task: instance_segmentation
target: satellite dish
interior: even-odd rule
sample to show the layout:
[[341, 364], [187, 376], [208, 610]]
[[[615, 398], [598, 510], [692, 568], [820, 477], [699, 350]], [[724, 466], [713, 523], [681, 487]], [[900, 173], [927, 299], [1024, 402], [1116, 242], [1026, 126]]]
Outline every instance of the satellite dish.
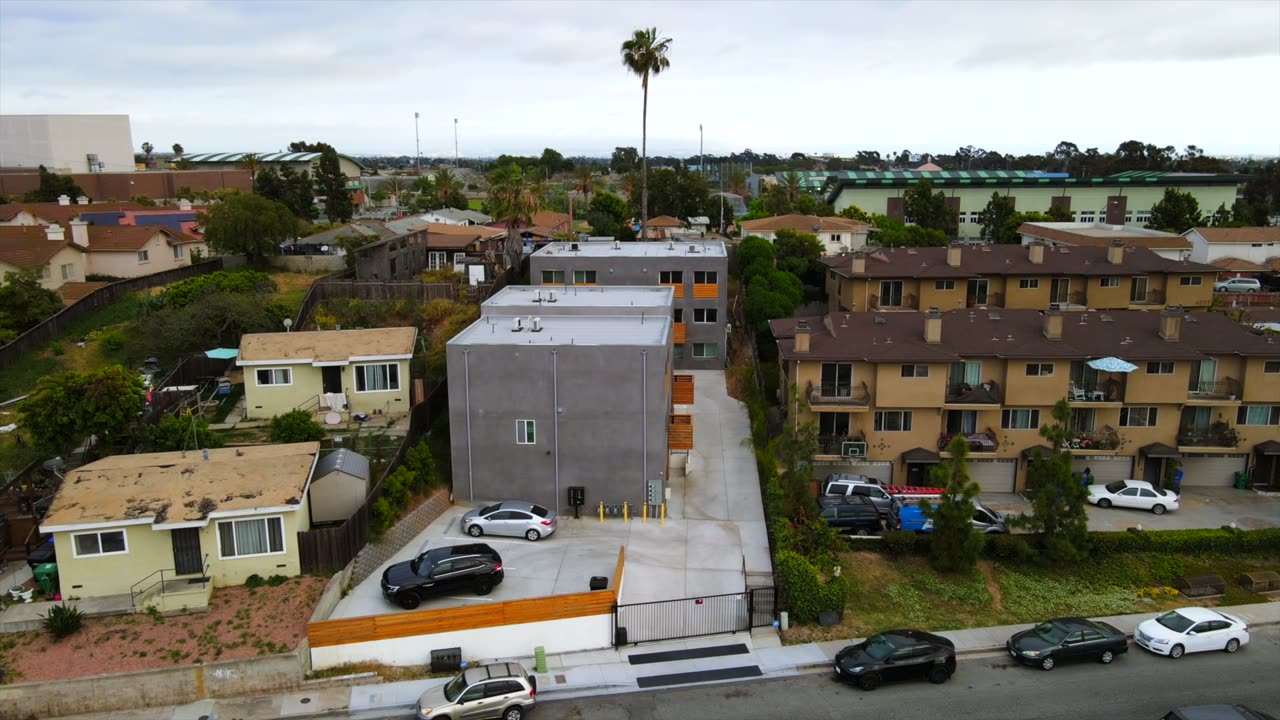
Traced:
[[329, 246], [327, 245], [322, 245], [320, 248], [321, 252], [327, 254], [329, 250]]
[[341, 423], [341, 417], [338, 413], [330, 412], [324, 417], [326, 425], [337, 425]]

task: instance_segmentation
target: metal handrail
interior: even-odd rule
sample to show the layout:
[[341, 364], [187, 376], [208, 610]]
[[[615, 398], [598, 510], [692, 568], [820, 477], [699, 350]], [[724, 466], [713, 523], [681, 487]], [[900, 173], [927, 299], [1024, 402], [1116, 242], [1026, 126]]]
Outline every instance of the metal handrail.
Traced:
[[[160, 585], [160, 594], [164, 596], [165, 573], [170, 573], [170, 580], [183, 577], [192, 573], [178, 574], [175, 568], [157, 570], [146, 576], [141, 580], [131, 586], [130, 591], [132, 607], [137, 608], [137, 599], [146, 595], [155, 585]], [[204, 553], [202, 568], [200, 572], [202, 589], [210, 582], [209, 573], [211, 566], [209, 554]], [[144, 583], [149, 579], [159, 574], [159, 579], [141, 590], [137, 590], [138, 586]]]

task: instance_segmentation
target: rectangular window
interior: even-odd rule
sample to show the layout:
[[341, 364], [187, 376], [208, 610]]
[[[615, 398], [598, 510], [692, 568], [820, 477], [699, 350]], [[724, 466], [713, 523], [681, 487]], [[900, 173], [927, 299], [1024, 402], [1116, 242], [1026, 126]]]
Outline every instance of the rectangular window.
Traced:
[[1260, 425], [1271, 426], [1280, 425], [1280, 406], [1247, 406], [1238, 408], [1237, 425]]
[[528, 419], [517, 420], [517, 444], [524, 445], [531, 445], [536, 444], [536, 420]]
[[1280, 374], [1280, 361], [1264, 361], [1264, 374]]
[[73, 541], [74, 557], [80, 557], [125, 554], [127, 550], [126, 534], [124, 530], [112, 530], [108, 531], [94, 532], [73, 535]]
[[182, 259], [184, 256], [184, 246], [180, 245], [175, 245], [172, 249], [174, 259]]
[[1038, 289], [1039, 285], [1039, 278], [1024, 278], [1019, 280], [1019, 289]]
[[1179, 286], [1201, 286], [1203, 281], [1202, 276], [1185, 276], [1179, 278]]
[[851, 397], [853, 367], [852, 363], [821, 363], [820, 395], [824, 397]]
[[1153, 407], [1122, 407], [1120, 411], [1120, 425], [1123, 427], [1154, 427], [1157, 423], [1157, 408]]
[[74, 278], [74, 264], [62, 264], [60, 267], [62, 279], [65, 281]]
[[277, 368], [275, 369], [258, 369], [256, 373], [257, 386], [286, 385], [292, 385], [292, 371], [288, 368]]
[[877, 411], [874, 415], [874, 430], [878, 432], [907, 432], [912, 430], [912, 411]]
[[929, 369], [928, 365], [920, 364], [903, 364], [901, 367], [901, 377], [906, 378], [927, 378], [929, 375]]
[[1039, 420], [1039, 409], [1006, 409], [1002, 411], [1002, 428], [1023, 430], [1030, 429], [1038, 429], [1040, 425]]
[[596, 271], [592, 270], [575, 270], [573, 273], [573, 280], [574, 284], [596, 284]]
[[565, 274], [563, 270], [542, 270], [542, 284], [564, 284], [565, 280]]
[[1174, 361], [1151, 361], [1147, 363], [1146, 374], [1157, 375], [1172, 375], [1174, 371]]
[[447, 263], [447, 252], [441, 251], [430, 251], [428, 254], [428, 270], [436, 270], [444, 268]]
[[1104, 277], [1100, 279], [1100, 287], [1105, 288], [1118, 288], [1120, 285], [1120, 279], [1117, 277]]
[[684, 344], [673, 344], [673, 360], [684, 360]]
[[219, 554], [221, 559], [277, 554], [284, 553], [283, 526], [282, 517], [270, 517], [218, 522]]
[[137, 252], [137, 258], [139, 263], [149, 262], [149, 250], [142, 250]]
[[1025, 371], [1026, 376], [1052, 376], [1054, 373], [1054, 363], [1027, 363]]
[[51, 279], [51, 267], [48, 265], [41, 267], [40, 274], [41, 279]]
[[950, 291], [955, 289], [955, 281], [948, 279], [946, 280], [939, 280], [935, 281], [935, 290], [942, 291]]
[[878, 302], [880, 307], [900, 307], [903, 303], [903, 281], [881, 281]]
[[713, 308], [695, 308], [693, 313], [694, 315], [694, 323], [700, 323], [709, 324], [717, 322], [717, 309]]
[[673, 308], [673, 319], [675, 323], [684, 323], [684, 308]]
[[693, 357], [701, 359], [715, 359], [718, 355], [718, 347], [716, 343], [693, 343]]
[[717, 271], [694, 271], [694, 284], [717, 284], [718, 280]]
[[660, 284], [680, 285], [683, 284], [683, 271], [660, 271]]
[[399, 391], [400, 387], [399, 368], [398, 363], [356, 365], [354, 370], [357, 392]]

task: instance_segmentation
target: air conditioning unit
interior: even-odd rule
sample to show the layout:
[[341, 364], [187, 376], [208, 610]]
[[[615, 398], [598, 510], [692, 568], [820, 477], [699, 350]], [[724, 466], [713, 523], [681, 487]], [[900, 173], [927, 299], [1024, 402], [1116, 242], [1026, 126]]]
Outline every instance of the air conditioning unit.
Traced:
[[841, 452], [841, 457], [850, 457], [865, 458], [867, 450], [867, 443], [864, 441], [846, 441], [842, 443]]

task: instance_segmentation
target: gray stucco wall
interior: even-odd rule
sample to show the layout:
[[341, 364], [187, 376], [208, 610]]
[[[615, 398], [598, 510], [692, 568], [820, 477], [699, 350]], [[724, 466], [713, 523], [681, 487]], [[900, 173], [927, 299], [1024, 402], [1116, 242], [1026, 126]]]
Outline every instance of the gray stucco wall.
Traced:
[[[588, 513], [599, 502], [636, 505], [645, 499], [646, 481], [665, 488], [667, 465], [667, 427], [670, 404], [670, 349], [662, 346], [574, 346], [448, 345], [450, 423], [454, 496], [471, 501], [517, 499], [541, 503], [560, 512], [572, 512], [565, 499], [568, 486], [585, 486]], [[517, 444], [517, 422], [520, 418], [536, 421], [536, 443], [529, 445]]]
[[[618, 257], [575, 256], [570, 253], [547, 255], [540, 252], [530, 256], [530, 280], [533, 285], [540, 285], [543, 270], [565, 270], [566, 286], [572, 287], [572, 273], [576, 270], [596, 270], [598, 285], [619, 285], [642, 286], [659, 285], [659, 272], [664, 271], [683, 271], [683, 296], [673, 299], [673, 308], [681, 309], [686, 327], [686, 340], [682, 359], [674, 360], [676, 369], [720, 369], [725, 368], [728, 276], [728, 260], [726, 255], [717, 256], [682, 254], [676, 257]], [[693, 299], [694, 271], [713, 271], [717, 273], [718, 297], [714, 299]], [[693, 343], [716, 343], [718, 357], [711, 359], [697, 359], [693, 357]], [[694, 308], [716, 308], [717, 322], [702, 324], [694, 322]]]

